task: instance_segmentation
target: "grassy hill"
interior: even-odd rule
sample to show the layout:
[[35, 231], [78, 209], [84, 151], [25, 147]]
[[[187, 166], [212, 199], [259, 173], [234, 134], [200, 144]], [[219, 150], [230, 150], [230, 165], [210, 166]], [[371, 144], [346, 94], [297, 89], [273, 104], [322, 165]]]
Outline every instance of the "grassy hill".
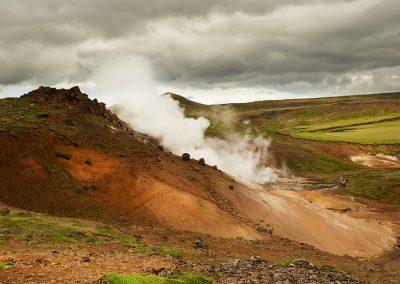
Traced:
[[234, 104], [212, 105], [205, 105], [193, 103], [176, 95], [174, 96], [185, 110], [187, 115], [192, 117], [205, 116], [210, 120], [211, 125], [207, 130], [207, 135], [221, 137], [236, 133], [255, 135], [261, 135], [272, 139], [271, 151], [274, 157], [273, 163], [278, 167], [286, 167], [296, 175], [313, 177], [328, 182], [336, 182], [338, 178], [342, 176], [348, 178], [348, 184], [342, 193], [398, 204], [400, 203], [400, 173], [398, 168], [372, 168], [357, 164], [351, 161], [351, 156], [358, 154], [372, 155], [385, 154], [400, 157], [400, 93], [381, 94], [307, 99], [277, 100]]

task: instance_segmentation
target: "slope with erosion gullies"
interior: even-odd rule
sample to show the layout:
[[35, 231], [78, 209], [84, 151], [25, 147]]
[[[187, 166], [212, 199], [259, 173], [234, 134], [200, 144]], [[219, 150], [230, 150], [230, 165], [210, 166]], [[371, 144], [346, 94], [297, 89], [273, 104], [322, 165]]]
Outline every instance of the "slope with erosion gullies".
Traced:
[[69, 90], [59, 90], [47, 87], [42, 87], [19, 98], [11, 98], [0, 100], [0, 141], [1, 145], [0, 149], [0, 201], [19, 208], [63, 216], [91, 218], [100, 220], [124, 222], [129, 224], [170, 226], [175, 228], [226, 237], [243, 237], [251, 239], [260, 238], [261, 234], [253, 228], [250, 220], [236, 210], [229, 202], [218, 194], [218, 187], [228, 188], [233, 179], [208, 166], [201, 166], [195, 161], [184, 162], [178, 157], [162, 150], [154, 140], [132, 130], [116, 116], [106, 109], [104, 104], [91, 100], [76, 87]]
[[[175, 97], [186, 110], [187, 115], [194, 117], [205, 116], [212, 122], [207, 135], [223, 137], [235, 133], [255, 135], [262, 135], [272, 139], [270, 150], [272, 154], [269, 162], [290, 175], [311, 177], [327, 184], [335, 184], [340, 177], [345, 177], [348, 182], [345, 188], [341, 188], [341, 193], [382, 201], [393, 204], [400, 204], [400, 93], [390, 93], [386, 94], [364, 95], [307, 99], [298, 99], [274, 101], [264, 101], [249, 103], [217, 105], [212, 106], [192, 104], [176, 95]], [[230, 121], [225, 120], [223, 113], [230, 113]]]
[[[159, 227], [167, 227], [223, 237], [243, 237], [249, 239], [263, 238], [273, 228], [276, 233], [300, 242], [307, 243], [325, 251], [341, 255], [346, 253], [356, 256], [370, 256], [380, 254], [391, 249], [395, 242], [395, 237], [389, 225], [355, 219], [327, 209], [309, 205], [304, 199], [296, 199], [276, 193], [266, 194], [264, 190], [258, 190], [245, 185], [209, 165], [202, 165], [194, 160], [186, 161], [164, 150], [151, 138], [133, 131], [100, 103], [91, 100], [76, 87], [69, 90], [60, 90], [42, 87], [18, 99], [6, 99], [1, 101], [1, 174], [0, 201], [19, 208], [61, 216], [80, 217], [112, 222]], [[290, 152], [291, 148], [286, 146], [281, 152]], [[332, 235], [341, 243], [332, 242]], [[296, 210], [285, 210], [290, 207]]]

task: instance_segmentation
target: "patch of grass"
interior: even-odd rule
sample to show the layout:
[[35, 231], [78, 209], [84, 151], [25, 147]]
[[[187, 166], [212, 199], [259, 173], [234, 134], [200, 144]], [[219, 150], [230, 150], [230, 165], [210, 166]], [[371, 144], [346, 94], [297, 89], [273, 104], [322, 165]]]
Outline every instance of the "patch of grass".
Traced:
[[295, 261], [292, 259], [282, 259], [284, 260], [277, 261], [276, 264], [277, 265], [282, 267], [286, 267], [293, 263]]
[[135, 252], [142, 254], [153, 254], [154, 252], [154, 251], [151, 247], [147, 246], [144, 244], [136, 244], [131, 247], [133, 247]]
[[142, 251], [146, 249], [143, 244], [138, 244], [135, 238], [131, 236], [118, 231], [109, 229], [80, 221], [74, 219], [51, 217], [34, 213], [24, 214], [14, 212], [5, 216], [0, 216], [0, 228], [5, 229], [0, 232], [0, 241], [6, 243], [10, 240], [24, 241], [38, 243], [80, 242], [84, 242], [93, 244], [102, 243], [111, 238], [123, 243], [131, 245], [139, 246]]
[[0, 226], [7, 229], [7, 233], [2, 235], [0, 238], [6, 241], [10, 238], [23, 241], [48, 242], [63, 242], [80, 241], [88, 238], [84, 231], [77, 229], [72, 226], [64, 226], [54, 221], [32, 215], [26, 216], [25, 215], [21, 216], [17, 214], [13, 213], [9, 215], [0, 217]]
[[175, 247], [163, 247], [161, 250], [161, 255], [166, 256], [171, 256], [177, 258], [179, 258], [181, 256], [181, 252], [179, 248]]
[[301, 253], [295, 252], [294, 251], [293, 256], [297, 258], [302, 258], [303, 257]]
[[379, 200], [394, 204], [400, 204], [400, 176], [398, 170], [393, 170], [365, 169], [363, 170], [355, 171], [346, 176], [348, 181], [345, 188], [340, 193], [353, 195], [376, 200]]
[[133, 237], [131, 236], [118, 231], [112, 230], [105, 227], [96, 227], [97, 232], [103, 235], [117, 239], [121, 240], [123, 242], [128, 244], [133, 245], [137, 243], [137, 240]]
[[313, 132], [298, 132], [292, 133], [293, 137], [310, 139], [324, 141], [333, 141], [331, 142], [339, 141], [352, 143], [367, 144], [400, 144], [400, 121], [393, 121], [391, 122], [384, 122], [371, 124], [352, 127], [346, 127], [323, 131]]
[[7, 263], [1, 262], [0, 263], [0, 270], [3, 269], [7, 269], [11, 267], [11, 265], [10, 267]]
[[212, 279], [208, 277], [190, 273], [185, 273], [181, 274], [177, 274], [169, 276], [145, 275], [135, 275], [109, 274], [105, 275], [102, 279], [108, 283], [113, 284], [167, 284], [171, 283], [196, 284], [205, 284], [212, 283]]

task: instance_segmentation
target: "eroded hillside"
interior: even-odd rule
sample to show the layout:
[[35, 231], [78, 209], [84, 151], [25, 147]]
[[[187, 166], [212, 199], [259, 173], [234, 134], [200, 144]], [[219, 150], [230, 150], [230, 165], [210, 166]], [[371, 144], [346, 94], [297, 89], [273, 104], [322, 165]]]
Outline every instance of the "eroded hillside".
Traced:
[[[2, 210], [1, 237], [3, 248], [0, 264], [8, 268], [0, 273], [0, 280], [7, 282], [19, 275], [16, 282], [61, 280], [76, 281], [88, 278], [93, 281], [110, 272], [170, 275], [186, 278], [180, 272], [195, 272], [213, 277], [216, 282], [233, 283], [250, 278], [259, 283], [285, 281], [310, 281], [317, 278], [321, 284], [333, 280], [363, 283], [359, 278], [378, 282], [396, 279], [396, 227], [392, 219], [384, 220], [375, 203], [364, 212], [374, 212], [374, 217], [340, 210], [364, 205], [360, 203], [313, 195], [314, 191], [293, 196], [291, 191], [275, 191], [272, 185], [261, 187], [250, 187], [209, 165], [194, 160], [184, 161], [159, 145], [156, 140], [135, 131], [98, 101], [91, 100], [76, 87], [67, 90], [42, 87], [21, 97], [0, 100], [0, 200], [4, 205]], [[282, 134], [273, 134], [272, 155], [268, 162], [280, 171], [284, 162], [295, 173], [305, 173], [307, 160], [321, 159], [325, 144], [311, 141], [307, 146], [299, 147], [288, 138], [282, 142]], [[327, 164], [345, 165], [361, 172], [366, 168], [341, 158], [342, 152], [330, 155]], [[316, 163], [307, 165], [314, 170], [309, 173], [327, 173], [326, 163], [320, 171]], [[288, 158], [297, 153], [301, 166], [292, 167]], [[346, 272], [355, 273], [357, 277], [341, 273], [332, 268], [321, 269], [321, 265], [329, 265]], [[346, 255], [381, 258], [361, 261]], [[190, 111], [206, 110], [206, 106], [194, 105]], [[74, 245], [79, 245], [79, 257], [74, 257]], [[121, 263], [115, 267], [107, 259], [114, 259]], [[296, 261], [303, 257], [315, 264]], [[49, 216], [68, 217], [73, 219], [55, 219]], [[322, 175], [317, 177], [329, 179], [334, 176]], [[209, 131], [215, 130], [215, 117], [214, 121]], [[42, 216], [28, 211], [48, 214]], [[305, 267], [311, 274], [303, 273]]]

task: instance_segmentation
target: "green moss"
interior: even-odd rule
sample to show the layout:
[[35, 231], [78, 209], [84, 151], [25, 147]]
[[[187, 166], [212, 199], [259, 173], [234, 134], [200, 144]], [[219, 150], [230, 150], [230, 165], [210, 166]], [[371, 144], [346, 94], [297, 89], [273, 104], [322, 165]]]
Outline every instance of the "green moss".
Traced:
[[101, 279], [111, 284], [167, 284], [171, 283], [194, 284], [203, 284], [212, 283], [212, 279], [208, 277], [203, 276], [190, 273], [186, 273], [182, 274], [178, 274], [170, 276], [164, 276], [166, 277], [154, 275], [131, 275], [109, 274], [106, 275]]
[[181, 252], [179, 248], [173, 247], [163, 247], [161, 251], [161, 255], [166, 256], [170, 256], [178, 258], [181, 256]]

